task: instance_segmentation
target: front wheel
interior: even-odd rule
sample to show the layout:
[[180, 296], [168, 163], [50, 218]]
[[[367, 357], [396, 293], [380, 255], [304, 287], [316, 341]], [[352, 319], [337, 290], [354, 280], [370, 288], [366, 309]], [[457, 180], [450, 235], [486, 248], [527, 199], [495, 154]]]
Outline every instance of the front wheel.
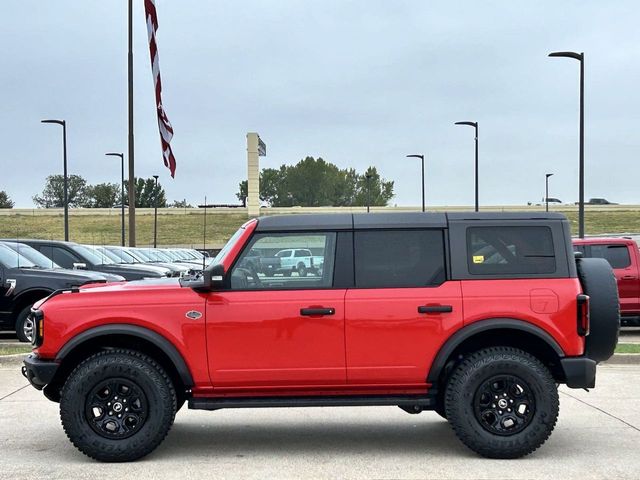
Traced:
[[173, 422], [177, 407], [176, 392], [164, 369], [151, 358], [138, 352], [122, 349], [114, 349], [97, 353], [86, 359], [70, 374], [61, 391], [60, 414], [63, 427], [71, 442], [84, 454], [97, 460], [108, 462], [120, 462], [136, 460], [150, 453], [163, 441]]
[[16, 325], [15, 323], [17, 337], [20, 342], [32, 342], [34, 331], [34, 323], [31, 317], [30, 318], [31, 305], [30, 305], [21, 310], [16, 319]]
[[556, 423], [559, 409], [559, 398], [556, 384], [548, 369], [535, 357], [519, 349], [508, 347], [492, 347], [475, 352], [459, 364], [449, 379], [445, 394], [445, 408], [446, 416], [459, 439], [471, 449], [483, 456], [491, 458], [519, 458], [532, 452], [542, 445], [550, 435]]

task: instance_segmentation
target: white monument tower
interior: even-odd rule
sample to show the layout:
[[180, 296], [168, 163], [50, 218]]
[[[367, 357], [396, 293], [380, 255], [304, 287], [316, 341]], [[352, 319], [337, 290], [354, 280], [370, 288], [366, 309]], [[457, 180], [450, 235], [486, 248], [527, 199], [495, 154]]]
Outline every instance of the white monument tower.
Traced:
[[259, 183], [259, 156], [266, 156], [266, 146], [257, 133], [252, 132], [247, 134], [247, 164], [248, 168], [247, 177], [248, 181], [247, 200], [247, 208], [248, 216], [253, 217], [259, 216], [260, 212]]

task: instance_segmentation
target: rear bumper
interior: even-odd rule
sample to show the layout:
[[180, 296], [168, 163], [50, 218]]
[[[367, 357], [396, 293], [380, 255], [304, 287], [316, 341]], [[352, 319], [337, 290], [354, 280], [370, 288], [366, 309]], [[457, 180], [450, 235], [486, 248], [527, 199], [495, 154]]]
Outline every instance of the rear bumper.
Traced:
[[34, 354], [30, 354], [24, 361], [24, 365], [22, 368], [22, 374], [28, 379], [32, 386], [41, 391], [54, 377], [59, 366], [54, 360], [43, 360], [39, 358]]
[[560, 360], [567, 386], [571, 388], [591, 388], [595, 387], [596, 367], [596, 362], [590, 358], [584, 357], [567, 357]]

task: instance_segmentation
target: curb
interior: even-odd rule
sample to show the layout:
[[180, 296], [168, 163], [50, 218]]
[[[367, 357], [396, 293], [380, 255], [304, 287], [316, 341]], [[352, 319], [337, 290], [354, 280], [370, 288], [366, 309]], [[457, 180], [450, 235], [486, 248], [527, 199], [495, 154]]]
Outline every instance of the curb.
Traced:
[[615, 365], [623, 365], [636, 364], [640, 364], [640, 354], [634, 353], [628, 353], [624, 354], [615, 354], [609, 359], [605, 362], [603, 362], [604, 364]]
[[9, 355], [0, 355], [0, 367], [5, 366], [17, 366], [22, 364], [23, 360], [28, 354], [13, 354]]

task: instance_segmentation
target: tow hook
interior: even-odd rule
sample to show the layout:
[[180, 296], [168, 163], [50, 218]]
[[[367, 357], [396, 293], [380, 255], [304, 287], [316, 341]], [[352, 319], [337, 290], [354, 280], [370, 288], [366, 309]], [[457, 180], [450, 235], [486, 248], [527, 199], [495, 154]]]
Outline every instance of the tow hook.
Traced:
[[21, 371], [24, 377], [28, 379], [28, 376], [26, 366], [23, 365], [21, 368]]

